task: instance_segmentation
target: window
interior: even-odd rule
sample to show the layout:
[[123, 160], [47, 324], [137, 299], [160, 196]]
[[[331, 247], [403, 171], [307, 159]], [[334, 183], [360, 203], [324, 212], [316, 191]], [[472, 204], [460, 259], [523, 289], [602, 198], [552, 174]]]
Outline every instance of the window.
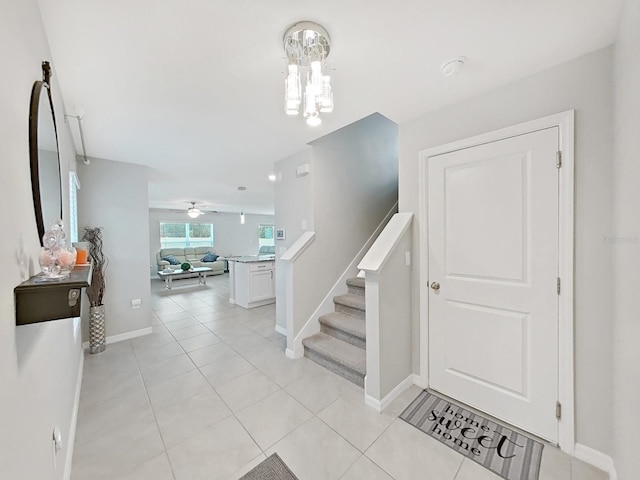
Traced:
[[203, 246], [210, 247], [214, 246], [214, 224], [184, 223], [170, 223], [160, 222], [160, 234], [161, 248], [171, 248], [198, 247]]
[[259, 227], [259, 247], [264, 246], [275, 246], [274, 233], [274, 225], [268, 225], [261, 224]]

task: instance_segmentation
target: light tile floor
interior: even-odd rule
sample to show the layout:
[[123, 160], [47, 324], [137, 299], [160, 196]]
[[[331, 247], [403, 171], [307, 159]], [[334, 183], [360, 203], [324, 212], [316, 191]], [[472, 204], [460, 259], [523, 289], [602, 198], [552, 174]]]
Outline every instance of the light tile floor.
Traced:
[[[285, 338], [275, 332], [275, 305], [246, 310], [228, 303], [228, 275], [209, 277], [207, 286], [190, 285], [191, 280], [176, 281], [174, 291], [164, 290], [162, 281], [152, 281], [152, 335], [110, 345], [102, 355], [86, 355], [72, 471], [72, 480], [160, 480], [237, 479], [269, 455], [276, 451], [301, 480], [375, 480], [380, 479], [499, 480], [498, 476], [481, 467], [397, 418], [406, 405], [420, 392], [413, 386], [381, 414], [364, 405], [362, 389], [304, 358], [294, 361], [284, 357]], [[548, 446], [544, 450], [540, 480], [606, 480], [607, 475]]]

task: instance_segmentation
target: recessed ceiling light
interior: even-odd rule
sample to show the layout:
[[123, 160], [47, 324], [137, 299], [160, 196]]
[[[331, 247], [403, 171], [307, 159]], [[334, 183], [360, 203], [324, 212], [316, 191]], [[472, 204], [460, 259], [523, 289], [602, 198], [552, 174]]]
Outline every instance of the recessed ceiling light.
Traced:
[[271, 181], [275, 181], [276, 179], [276, 175], [272, 173], [268, 175], [268, 179]]
[[244, 186], [239, 186], [238, 185], [237, 190], [242, 191], [246, 190], [248, 188]]

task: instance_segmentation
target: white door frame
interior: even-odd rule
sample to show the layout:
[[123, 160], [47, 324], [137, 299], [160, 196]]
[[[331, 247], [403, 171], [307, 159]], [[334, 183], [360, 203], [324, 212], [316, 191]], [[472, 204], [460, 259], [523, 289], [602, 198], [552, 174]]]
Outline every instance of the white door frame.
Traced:
[[428, 149], [419, 152], [419, 187], [420, 263], [419, 267], [420, 355], [420, 373], [415, 383], [425, 388], [429, 385], [428, 370], [428, 327], [429, 323], [428, 284], [428, 255], [423, 253], [428, 251], [428, 161], [430, 157], [540, 130], [555, 127], [559, 128], [559, 147], [562, 154], [562, 166], [559, 170], [559, 273], [561, 280], [561, 293], [559, 297], [558, 399], [562, 405], [562, 417], [559, 422], [558, 440], [560, 449], [573, 456], [575, 447], [574, 424], [574, 328], [573, 324], [574, 276], [574, 110], [563, 112]]

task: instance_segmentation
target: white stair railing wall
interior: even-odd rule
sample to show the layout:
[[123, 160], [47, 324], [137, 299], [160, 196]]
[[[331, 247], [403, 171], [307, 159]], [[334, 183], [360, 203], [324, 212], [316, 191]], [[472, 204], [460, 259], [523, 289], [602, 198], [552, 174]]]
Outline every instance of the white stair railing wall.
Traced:
[[413, 384], [411, 349], [411, 261], [413, 212], [396, 213], [359, 264], [358, 269], [365, 271], [366, 339], [366, 357], [365, 402], [380, 412], [394, 399]]

